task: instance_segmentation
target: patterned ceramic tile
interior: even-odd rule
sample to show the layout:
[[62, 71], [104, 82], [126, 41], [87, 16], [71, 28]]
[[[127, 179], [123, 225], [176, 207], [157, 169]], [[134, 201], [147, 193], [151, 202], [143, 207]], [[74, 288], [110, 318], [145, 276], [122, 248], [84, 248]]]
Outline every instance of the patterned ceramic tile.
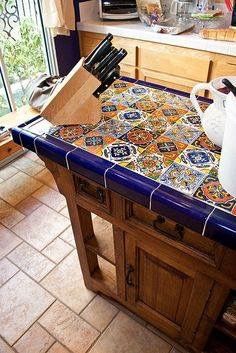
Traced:
[[146, 150], [150, 153], [156, 154], [161, 154], [165, 157], [163, 158], [166, 159], [174, 161], [179, 154], [187, 147], [187, 144], [173, 140], [168, 137], [164, 136], [161, 136], [155, 140], [148, 146]]
[[50, 134], [52, 136], [56, 137], [65, 141], [73, 143], [74, 141], [78, 139], [85, 134], [91, 130], [94, 129], [94, 126], [90, 125], [70, 125], [66, 126], [60, 126], [56, 128], [51, 129]]
[[117, 139], [110, 135], [102, 135], [99, 131], [93, 130], [95, 131], [92, 131], [86, 135], [75, 141], [75, 145], [84, 149], [94, 154], [101, 156], [102, 154], [103, 148], [110, 144], [116, 140]]
[[149, 113], [153, 113], [154, 111], [162, 106], [162, 103], [155, 102], [149, 99], [144, 99], [146, 98], [142, 99], [141, 99], [135, 103], [135, 108], [142, 111]]
[[118, 138], [132, 129], [133, 126], [127, 121], [122, 121], [115, 119], [110, 119], [105, 122], [98, 127], [97, 127], [96, 131], [103, 136], [108, 135], [110, 135], [114, 137], [114, 138]]
[[207, 176], [203, 183], [202, 183], [196, 191], [194, 195], [194, 196], [202, 201], [207, 202], [216, 206], [234, 215], [236, 215], [236, 199], [225, 191], [220, 183], [218, 179], [213, 176]]
[[112, 84], [110, 88], [111, 88], [112, 91], [113, 89], [114, 94], [118, 94], [128, 90], [129, 88], [133, 86], [133, 84], [128, 82], [125, 82], [121, 80], [118, 80], [116, 81]]
[[147, 119], [143, 122], [138, 125], [138, 127], [148, 130], [152, 132], [157, 135], [159, 135], [163, 133], [170, 127], [170, 123], [169, 123], [167, 118], [163, 116], [161, 117], [155, 117], [155, 112], [148, 116], [147, 115]]
[[103, 153], [103, 157], [111, 161], [112, 162], [117, 163], [123, 166], [125, 166], [137, 157], [138, 153], [143, 151], [143, 149], [139, 148], [136, 146], [132, 144], [125, 142], [121, 140], [116, 140], [116, 141], [105, 148], [104, 147]]
[[117, 117], [119, 120], [128, 122], [130, 123], [134, 126], [140, 123], [145, 120], [147, 116], [146, 115], [145, 113], [140, 111], [136, 109], [126, 109], [126, 110], [119, 112], [118, 116]]
[[197, 188], [206, 176], [203, 173], [188, 167], [178, 164], [174, 162], [161, 176], [159, 180], [164, 184], [180, 191], [188, 194], [192, 194]]
[[143, 148], [147, 147], [153, 140], [157, 136], [153, 133], [152, 132], [142, 128], [138, 127], [135, 127], [122, 136], [119, 138], [122, 140]]
[[173, 139], [174, 140], [182, 142], [187, 144], [191, 144], [199, 137], [202, 132], [198, 130], [195, 128], [188, 126], [184, 124], [176, 124], [172, 126], [164, 135], [169, 137]]
[[163, 116], [167, 118], [170, 124], [173, 124], [179, 120], [182, 116], [188, 112], [188, 111], [189, 110], [176, 107], [170, 104], [164, 104], [160, 109], [155, 112], [155, 117], [163, 117]]
[[213, 153], [204, 149], [201, 149], [189, 146], [189, 147], [184, 150], [177, 158], [175, 162], [185, 165], [203, 172], [207, 174], [208, 174], [213, 167], [217, 168], [219, 163], [219, 155]]
[[108, 119], [116, 116], [117, 115], [119, 110], [123, 110], [127, 108], [125, 105], [120, 103], [116, 101], [116, 102], [107, 101], [101, 105], [102, 116], [105, 118], [109, 118]]
[[181, 118], [180, 117], [179, 123], [183, 123], [193, 127], [196, 127], [198, 129], [203, 130], [201, 123], [201, 119], [200, 119], [199, 115], [197, 115], [192, 113], [188, 113]]
[[221, 148], [213, 144], [209, 139], [204, 132], [191, 144], [197, 147], [209, 150], [212, 152], [220, 154], [221, 152]]

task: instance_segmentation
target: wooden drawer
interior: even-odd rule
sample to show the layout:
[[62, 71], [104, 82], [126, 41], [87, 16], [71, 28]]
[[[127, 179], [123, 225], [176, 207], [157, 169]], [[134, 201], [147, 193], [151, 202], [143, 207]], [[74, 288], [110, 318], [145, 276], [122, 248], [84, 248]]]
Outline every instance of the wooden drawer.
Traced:
[[211, 265], [218, 266], [223, 255], [221, 249], [222, 251], [222, 246], [213, 241], [209, 239], [204, 237], [179, 223], [174, 222], [174, 221], [159, 214], [157, 214], [137, 204], [133, 203], [129, 201], [126, 201], [126, 220], [131, 226], [144, 230], [149, 233], [156, 236], [163, 236], [169, 241], [170, 239], [174, 245], [173, 241], [177, 244], [181, 245], [183, 251], [190, 248], [192, 254], [194, 254], [193, 249], [196, 255], [205, 258], [208, 262], [209, 260]]
[[204, 54], [199, 53], [198, 51], [171, 46], [155, 44], [151, 43], [144, 43], [146, 44], [139, 49], [139, 65], [141, 68], [148, 69], [177, 77], [181, 77], [198, 82], [206, 82], [208, 78], [209, 67], [211, 60], [210, 55]]
[[13, 141], [11, 137], [5, 141], [2, 141], [0, 145], [0, 161], [4, 160], [4, 159], [9, 157], [13, 154], [23, 149], [22, 148], [22, 147], [18, 145]]
[[[136, 48], [137, 48], [134, 41], [132, 40], [126, 39], [119, 37], [114, 37], [114, 38], [112, 42], [114, 46], [118, 49], [123, 47], [126, 51], [127, 49], [128, 54], [124, 59], [122, 62], [124, 64], [134, 66], [136, 65]], [[81, 55], [83, 56], [87, 56], [102, 39], [104, 39], [105, 35], [87, 32], [80, 32], [80, 43]]]
[[87, 204], [91, 204], [95, 206], [96, 207], [98, 207], [107, 212], [110, 213], [111, 206], [110, 199], [110, 192], [101, 186], [85, 178], [74, 174], [73, 179], [74, 177], [74, 182], [77, 198], [78, 203], [82, 206], [81, 203], [84, 200]]

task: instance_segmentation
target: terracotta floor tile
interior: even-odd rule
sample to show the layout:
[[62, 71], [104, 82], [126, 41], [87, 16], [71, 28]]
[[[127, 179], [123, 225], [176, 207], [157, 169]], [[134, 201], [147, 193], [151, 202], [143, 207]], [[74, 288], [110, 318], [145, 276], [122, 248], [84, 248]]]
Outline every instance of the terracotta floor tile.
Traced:
[[1, 198], [6, 201], [13, 206], [14, 206], [37, 190], [42, 184], [38, 181], [22, 172], [18, 172], [18, 173], [0, 184], [0, 198]]
[[10, 279], [7, 283], [0, 288], [0, 305], [1, 309], [0, 322], [0, 331], [3, 338], [12, 346], [15, 342], [52, 303], [54, 299], [51, 295], [22, 272], [18, 272], [14, 277]]
[[0, 259], [6, 255], [18, 245], [22, 242], [22, 240], [16, 236], [13, 232], [4, 227], [5, 226], [0, 225]]
[[70, 308], [77, 313], [80, 313], [85, 307], [93, 298], [95, 294], [87, 289], [84, 284], [83, 280], [80, 266], [78, 258], [76, 251], [72, 251], [74, 252], [69, 255], [58, 265], [55, 268], [41, 283], [46, 289], [59, 299]]
[[84, 319], [99, 331], [103, 331], [106, 327], [112, 320], [117, 313], [118, 313], [118, 309], [100, 296], [96, 296], [80, 315], [83, 319]]
[[68, 227], [70, 222], [67, 218], [61, 215], [50, 208], [44, 205], [42, 205], [11, 229], [23, 239], [30, 244], [40, 251], [46, 246]]
[[17, 169], [11, 165], [8, 165], [0, 169], [0, 178], [4, 180], [7, 180], [8, 179], [17, 173], [18, 173], [18, 169]]
[[25, 215], [29, 215], [30, 214], [40, 206], [43, 204], [38, 200], [31, 196], [27, 198], [19, 203], [15, 206], [19, 211]]
[[26, 158], [30, 158], [29, 159], [42, 165], [44, 165], [44, 163], [37, 155], [37, 154], [31, 151], [29, 151], [24, 155]]
[[70, 218], [69, 213], [67, 206], [65, 206], [60, 212], [61, 214], [69, 218]]
[[45, 353], [52, 345], [55, 341], [55, 339], [45, 330], [38, 324], [36, 323], [20, 338], [14, 346], [17, 352], [22, 353]]
[[69, 351], [63, 346], [58, 342], [56, 342], [48, 351], [47, 353], [69, 353]]
[[40, 324], [46, 328], [54, 337], [74, 353], [85, 353], [88, 349], [93, 343], [99, 335], [98, 331], [93, 328], [82, 319], [62, 304], [56, 301], [50, 308], [39, 320]]
[[12, 227], [24, 218], [25, 216], [16, 209], [4, 201], [0, 199], [0, 222], [7, 227], [10, 228]]
[[23, 156], [15, 160], [12, 164], [12, 166], [31, 176], [33, 176], [37, 174], [45, 168], [45, 167], [40, 164], [37, 163], [30, 159]]
[[60, 236], [61, 240], [62, 239], [74, 247], [76, 246], [73, 233], [72, 228], [71, 226], [65, 230]]
[[8, 255], [8, 258], [21, 269], [25, 272], [31, 277], [37, 281], [39, 281], [46, 276], [47, 273], [52, 270], [55, 264], [29, 245], [24, 242], [14, 250]]
[[64, 241], [59, 238], [57, 238], [45, 248], [42, 253], [55, 262], [58, 263], [67, 255], [73, 250], [73, 247]]
[[12, 348], [10, 348], [0, 337], [0, 353], [15, 353], [15, 350], [14, 352]]
[[128, 353], [169, 353], [171, 349], [171, 345], [166, 342], [133, 320], [128, 316], [120, 312], [112, 322], [106, 331], [102, 335], [95, 344], [89, 353], [119, 353], [123, 352]]
[[58, 212], [63, 209], [66, 205], [66, 201], [65, 197], [58, 192], [52, 189], [45, 185], [44, 185], [33, 194], [32, 196], [38, 200], [45, 204], [53, 209]]
[[[1, 286], [17, 272], [18, 272], [19, 269], [8, 260], [9, 259], [3, 258], [4, 259], [0, 260], [0, 286]], [[0, 351], [1, 353], [1, 349]]]
[[36, 175], [35, 176], [36, 179], [40, 181], [44, 184], [52, 188], [57, 191], [57, 186], [53, 177], [53, 176], [48, 169], [45, 168], [45, 169], [41, 171], [41, 172]]

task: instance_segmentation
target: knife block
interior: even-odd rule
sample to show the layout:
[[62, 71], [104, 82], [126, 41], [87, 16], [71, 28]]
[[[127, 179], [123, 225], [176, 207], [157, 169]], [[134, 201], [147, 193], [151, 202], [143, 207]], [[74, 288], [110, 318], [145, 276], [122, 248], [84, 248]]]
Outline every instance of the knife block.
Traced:
[[90, 124], [95, 124], [101, 119], [101, 108], [99, 100], [92, 94], [101, 86], [101, 82], [83, 67], [84, 58], [82, 58], [65, 78], [61, 84], [56, 89], [41, 110], [41, 116], [43, 117], [55, 125]]

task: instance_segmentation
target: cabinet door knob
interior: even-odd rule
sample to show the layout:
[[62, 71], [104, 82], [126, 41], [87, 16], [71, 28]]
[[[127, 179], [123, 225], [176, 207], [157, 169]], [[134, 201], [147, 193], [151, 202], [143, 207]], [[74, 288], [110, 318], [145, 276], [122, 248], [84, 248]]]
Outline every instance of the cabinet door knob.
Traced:
[[105, 198], [104, 191], [102, 189], [98, 188], [96, 192], [97, 199], [99, 203], [103, 204], [105, 202]]
[[132, 286], [133, 287], [134, 285], [132, 281], [132, 274], [134, 271], [134, 269], [132, 265], [128, 264], [126, 267], [126, 283], [128, 286]]
[[81, 180], [81, 178], [78, 182], [78, 190], [80, 191], [84, 191], [88, 185], [88, 184], [85, 180]]
[[159, 226], [160, 224], [164, 224], [165, 222], [165, 218], [163, 216], [159, 215], [157, 217], [153, 222], [154, 229], [155, 228], [159, 229]]
[[182, 240], [184, 235], [184, 226], [183, 226], [180, 224], [176, 224], [175, 229], [175, 230], [177, 233], [177, 240]]

